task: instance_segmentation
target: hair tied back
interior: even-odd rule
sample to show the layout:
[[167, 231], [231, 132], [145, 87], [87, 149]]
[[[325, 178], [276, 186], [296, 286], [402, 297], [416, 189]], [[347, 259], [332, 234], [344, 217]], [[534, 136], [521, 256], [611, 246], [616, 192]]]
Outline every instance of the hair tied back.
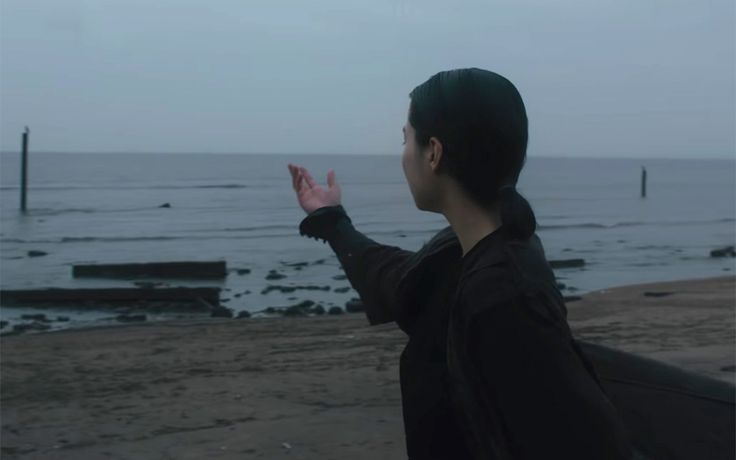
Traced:
[[498, 191], [498, 200], [503, 229], [505, 234], [510, 238], [526, 240], [533, 235], [536, 229], [536, 219], [532, 209], [528, 202], [518, 191], [514, 185], [507, 184], [501, 187]]

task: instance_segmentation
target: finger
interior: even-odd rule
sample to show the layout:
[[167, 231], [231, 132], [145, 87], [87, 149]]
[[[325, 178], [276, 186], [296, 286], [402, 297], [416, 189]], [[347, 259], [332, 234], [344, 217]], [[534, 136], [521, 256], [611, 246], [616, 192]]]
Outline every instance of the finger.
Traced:
[[318, 185], [306, 168], [302, 167], [298, 168], [300, 169], [302, 175], [306, 181], [307, 185], [311, 188], [315, 187]]
[[304, 183], [304, 179], [300, 171], [297, 171], [296, 175], [295, 184], [295, 189], [297, 193], [302, 193], [302, 192], [306, 187]]
[[297, 182], [298, 176], [298, 172], [295, 166], [294, 166], [290, 164], [288, 166], [292, 180], [292, 185], [295, 191], [298, 191], [298, 180]]
[[333, 188], [336, 184], [336, 176], [334, 170], [329, 170], [327, 174], [327, 183], [329, 188]]

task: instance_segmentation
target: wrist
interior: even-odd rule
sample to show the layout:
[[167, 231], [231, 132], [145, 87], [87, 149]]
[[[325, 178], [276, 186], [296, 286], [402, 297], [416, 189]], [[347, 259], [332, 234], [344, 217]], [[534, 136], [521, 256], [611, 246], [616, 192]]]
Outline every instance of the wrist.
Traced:
[[340, 223], [351, 223], [351, 221], [341, 204], [330, 206], [323, 206], [309, 213], [300, 223], [299, 228], [301, 235], [311, 237], [316, 239], [329, 240], [337, 233]]

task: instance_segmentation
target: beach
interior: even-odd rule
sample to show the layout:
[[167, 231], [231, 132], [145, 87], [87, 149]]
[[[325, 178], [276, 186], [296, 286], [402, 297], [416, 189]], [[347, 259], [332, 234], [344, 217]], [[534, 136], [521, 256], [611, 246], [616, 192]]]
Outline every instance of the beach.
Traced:
[[[406, 337], [394, 324], [370, 326], [362, 313], [301, 318], [217, 319], [147, 323], [0, 337], [2, 348], [2, 457], [9, 459], [257, 459], [405, 459], [398, 362]], [[569, 322], [576, 337], [653, 358], [718, 379], [734, 383], [736, 276], [623, 286], [590, 292], [567, 304]]]

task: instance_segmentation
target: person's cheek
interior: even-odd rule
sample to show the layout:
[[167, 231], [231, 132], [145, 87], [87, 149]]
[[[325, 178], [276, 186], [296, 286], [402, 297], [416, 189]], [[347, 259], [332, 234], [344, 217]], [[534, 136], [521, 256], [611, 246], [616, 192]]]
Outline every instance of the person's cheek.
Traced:
[[402, 153], [401, 158], [401, 163], [405, 178], [408, 180], [407, 167], [407, 163], [406, 165], [407, 159], [407, 154], [406, 147], [405, 147]]

